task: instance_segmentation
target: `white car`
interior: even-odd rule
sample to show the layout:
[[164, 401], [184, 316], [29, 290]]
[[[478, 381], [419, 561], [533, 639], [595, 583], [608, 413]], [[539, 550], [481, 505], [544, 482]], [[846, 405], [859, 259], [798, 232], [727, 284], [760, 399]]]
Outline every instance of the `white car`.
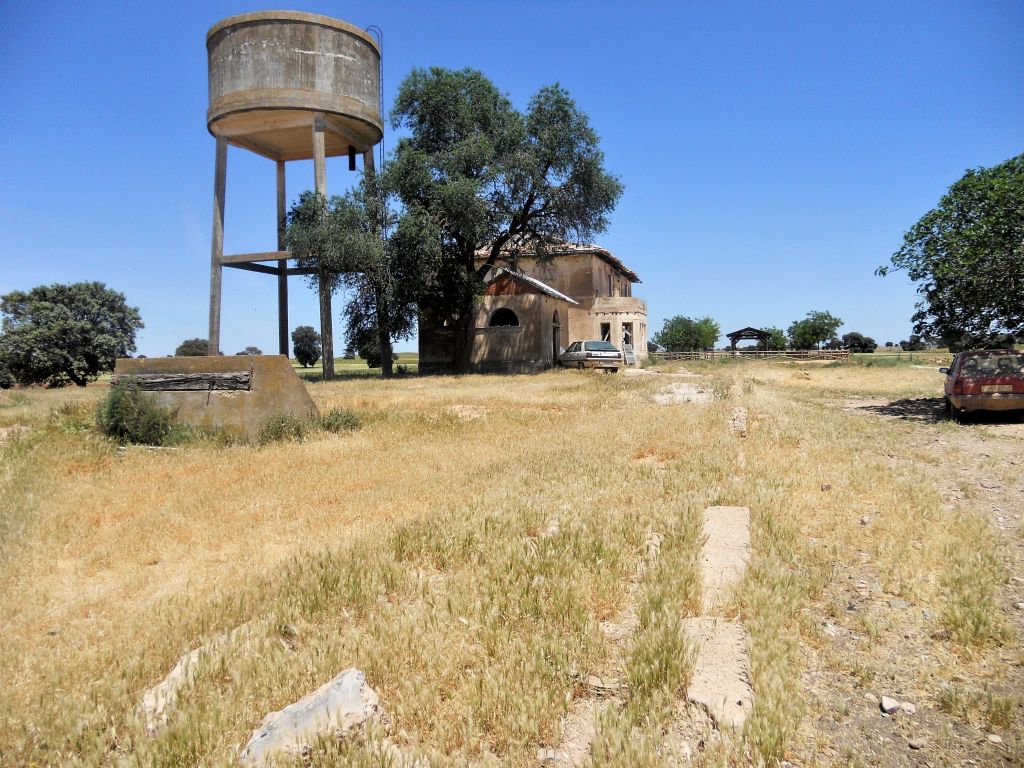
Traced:
[[588, 368], [599, 368], [615, 374], [624, 363], [622, 352], [609, 342], [597, 340], [574, 341], [559, 357], [559, 364], [565, 367]]

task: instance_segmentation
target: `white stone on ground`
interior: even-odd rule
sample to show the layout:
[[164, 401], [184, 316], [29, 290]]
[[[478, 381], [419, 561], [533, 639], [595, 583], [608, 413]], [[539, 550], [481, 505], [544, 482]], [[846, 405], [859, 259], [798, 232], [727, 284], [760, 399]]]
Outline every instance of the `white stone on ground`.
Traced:
[[900, 709], [900, 702], [890, 697], [882, 695], [881, 700], [880, 707], [882, 711], [887, 714], [892, 714], [896, 712]]
[[748, 413], [746, 407], [734, 407], [730, 419], [730, 427], [741, 437], [746, 437], [748, 433]]
[[247, 766], [264, 766], [281, 752], [299, 754], [319, 737], [333, 732], [340, 734], [363, 724], [378, 711], [379, 697], [366, 682], [365, 673], [353, 668], [344, 671], [313, 693], [279, 711], [268, 714], [248, 742], [240, 757], [240, 764]]
[[654, 401], [661, 405], [688, 403], [706, 404], [714, 401], [714, 393], [700, 389], [697, 385], [683, 382], [675, 382], [669, 384], [663, 392], [653, 396]]

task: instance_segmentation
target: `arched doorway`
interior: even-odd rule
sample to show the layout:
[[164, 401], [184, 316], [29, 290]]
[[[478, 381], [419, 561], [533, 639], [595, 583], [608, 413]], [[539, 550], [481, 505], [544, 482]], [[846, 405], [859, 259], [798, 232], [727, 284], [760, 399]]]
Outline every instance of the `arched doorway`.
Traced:
[[553, 314], [552, 325], [552, 359], [553, 363], [557, 363], [560, 356], [560, 323], [559, 314], [556, 309]]

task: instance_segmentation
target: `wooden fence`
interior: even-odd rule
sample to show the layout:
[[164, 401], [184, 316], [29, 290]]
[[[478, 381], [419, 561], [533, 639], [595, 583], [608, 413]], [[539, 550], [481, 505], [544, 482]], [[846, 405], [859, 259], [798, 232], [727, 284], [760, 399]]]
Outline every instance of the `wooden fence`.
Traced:
[[736, 358], [780, 359], [803, 360], [850, 360], [851, 350], [792, 350], [776, 351], [742, 350], [733, 351], [727, 350], [716, 350], [714, 351], [680, 352], [654, 352], [649, 354], [652, 358], [662, 360], [710, 360]]

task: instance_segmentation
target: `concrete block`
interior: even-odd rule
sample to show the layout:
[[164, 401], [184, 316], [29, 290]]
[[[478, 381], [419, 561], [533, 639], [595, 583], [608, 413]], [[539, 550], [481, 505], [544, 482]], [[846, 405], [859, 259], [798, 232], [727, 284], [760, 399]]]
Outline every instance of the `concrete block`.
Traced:
[[318, 416], [319, 412], [302, 381], [298, 377], [287, 357], [280, 355], [243, 355], [133, 359], [118, 359], [115, 366], [114, 381], [126, 376], [133, 377], [163, 405], [175, 409], [181, 422], [204, 428], [222, 429], [238, 436], [253, 438], [269, 418], [282, 412], [302, 417]]

